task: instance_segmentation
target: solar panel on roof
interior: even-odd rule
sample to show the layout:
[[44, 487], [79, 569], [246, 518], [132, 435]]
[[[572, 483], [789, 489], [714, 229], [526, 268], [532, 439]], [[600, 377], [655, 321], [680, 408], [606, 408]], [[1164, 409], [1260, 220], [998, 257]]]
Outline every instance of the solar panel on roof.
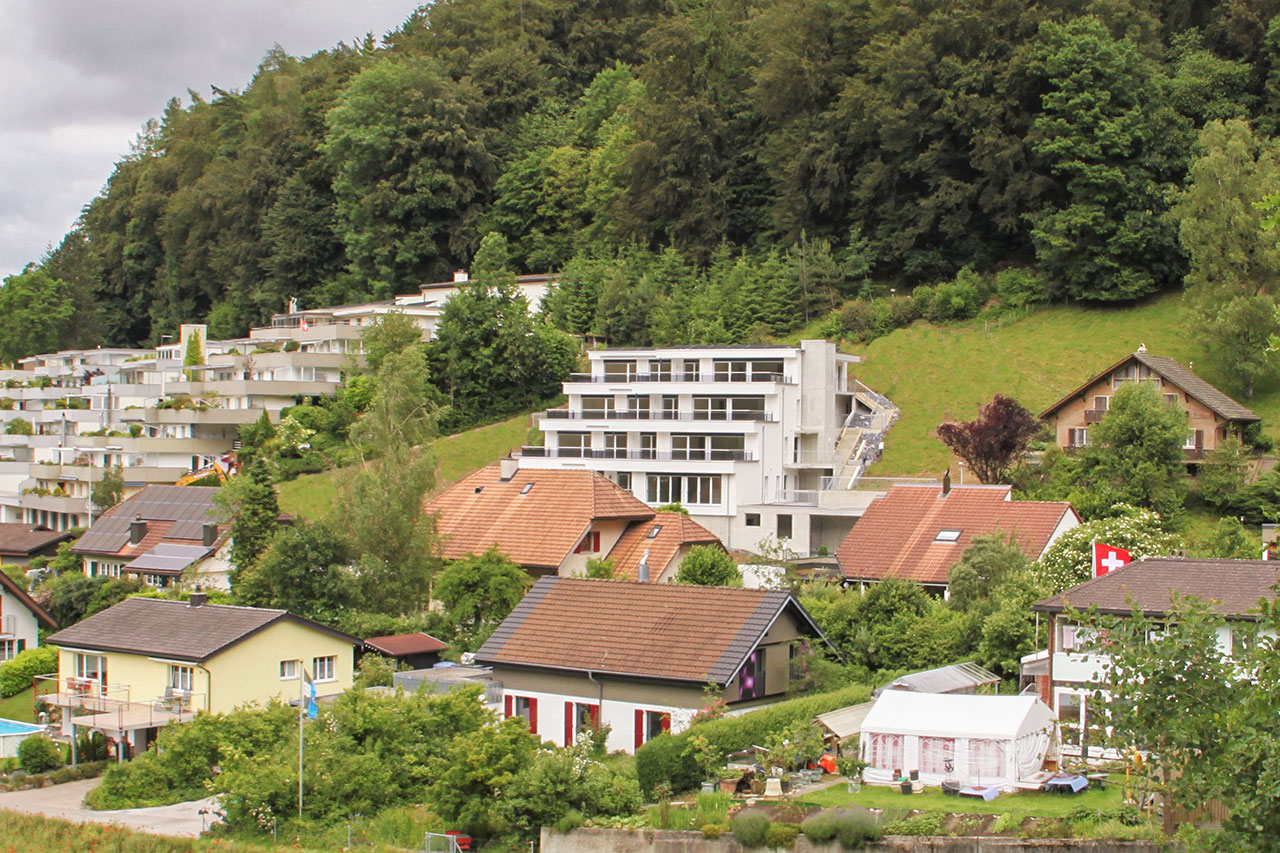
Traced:
[[201, 547], [161, 543], [146, 553], [136, 558], [125, 566], [125, 570], [138, 570], [180, 572], [188, 566], [207, 555], [209, 549]]

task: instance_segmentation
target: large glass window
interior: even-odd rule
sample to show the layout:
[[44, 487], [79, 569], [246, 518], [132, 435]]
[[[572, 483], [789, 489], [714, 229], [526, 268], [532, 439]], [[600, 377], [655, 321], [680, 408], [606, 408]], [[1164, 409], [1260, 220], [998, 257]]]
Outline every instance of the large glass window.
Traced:
[[706, 451], [708, 443], [708, 437], [703, 435], [673, 434], [672, 439], [672, 458], [678, 460], [701, 460], [706, 459]]
[[649, 503], [665, 504], [678, 502], [682, 501], [682, 477], [677, 475], [657, 474], [650, 474], [647, 478], [647, 499]]
[[726, 420], [728, 416], [728, 400], [724, 398], [703, 396], [693, 398], [694, 420]]
[[683, 377], [684, 381], [699, 381], [700, 377], [700, 362], [695, 359], [687, 359], [683, 361]]
[[582, 457], [590, 447], [590, 434], [585, 432], [561, 432], [557, 434], [558, 455], [562, 457]]
[[628, 437], [626, 433], [605, 432], [603, 437], [606, 452], [609, 457], [616, 458], [626, 458], [628, 446]]
[[596, 417], [601, 418], [614, 414], [616, 402], [614, 396], [585, 396], [581, 398], [582, 412], [585, 417]]
[[672, 367], [672, 362], [668, 359], [655, 360], [649, 360], [648, 367], [651, 381], [668, 381], [671, 379]]
[[747, 381], [748, 364], [747, 360], [716, 360], [714, 363], [715, 381], [723, 382], [725, 381], [736, 382]]
[[686, 477], [686, 504], [721, 504], [721, 475], [703, 475]]
[[76, 657], [76, 679], [84, 686], [95, 686], [100, 690], [104, 688], [107, 683], [107, 660], [105, 656], [79, 653]]

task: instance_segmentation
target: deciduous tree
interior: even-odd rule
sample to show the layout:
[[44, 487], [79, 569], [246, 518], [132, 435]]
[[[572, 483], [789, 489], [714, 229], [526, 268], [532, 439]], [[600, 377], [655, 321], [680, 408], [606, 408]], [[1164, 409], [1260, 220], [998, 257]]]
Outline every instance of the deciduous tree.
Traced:
[[694, 545], [681, 562], [675, 577], [675, 583], [710, 586], [742, 586], [742, 576], [733, 557], [722, 549], [713, 545]]
[[992, 401], [981, 408], [977, 419], [961, 423], [951, 422], [942, 424], [937, 431], [940, 440], [969, 465], [972, 472], [987, 484], [1002, 482], [1022, 459], [1034, 438], [1041, 432], [1042, 426], [1032, 413], [1010, 398], [997, 394]]

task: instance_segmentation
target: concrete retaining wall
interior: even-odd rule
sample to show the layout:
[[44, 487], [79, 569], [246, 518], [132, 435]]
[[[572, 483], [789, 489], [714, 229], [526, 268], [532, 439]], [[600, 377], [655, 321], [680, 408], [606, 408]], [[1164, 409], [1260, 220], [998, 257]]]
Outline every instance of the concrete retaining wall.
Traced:
[[[595, 828], [580, 828], [563, 835], [544, 827], [541, 832], [540, 853], [745, 853], [745, 849], [732, 836], [714, 840], [704, 838], [700, 832], [662, 830], [642, 831]], [[1143, 841], [1131, 842], [1075, 839], [1042, 840], [996, 837], [891, 837], [863, 849], [888, 853], [1032, 853], [1047, 853], [1051, 851], [1078, 851], [1082, 853], [1106, 853], [1111, 850], [1129, 853], [1156, 853], [1162, 849], [1158, 844]], [[802, 835], [797, 838], [792, 853], [844, 853], [839, 844], [812, 844]], [[754, 853], [762, 853], [766, 848], [755, 848]]]

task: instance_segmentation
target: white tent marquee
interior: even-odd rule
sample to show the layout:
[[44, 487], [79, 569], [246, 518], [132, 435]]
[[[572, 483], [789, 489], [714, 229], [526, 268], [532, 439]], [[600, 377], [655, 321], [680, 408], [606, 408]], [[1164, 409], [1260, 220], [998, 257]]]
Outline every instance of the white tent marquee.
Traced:
[[880, 695], [862, 723], [860, 740], [862, 759], [870, 763], [863, 776], [868, 783], [892, 783], [895, 770], [902, 776], [916, 769], [925, 785], [938, 785], [948, 777], [964, 784], [1009, 788], [1039, 772], [1053, 738], [1057, 714], [1035, 696], [1007, 696], [932, 694], [887, 690]]

